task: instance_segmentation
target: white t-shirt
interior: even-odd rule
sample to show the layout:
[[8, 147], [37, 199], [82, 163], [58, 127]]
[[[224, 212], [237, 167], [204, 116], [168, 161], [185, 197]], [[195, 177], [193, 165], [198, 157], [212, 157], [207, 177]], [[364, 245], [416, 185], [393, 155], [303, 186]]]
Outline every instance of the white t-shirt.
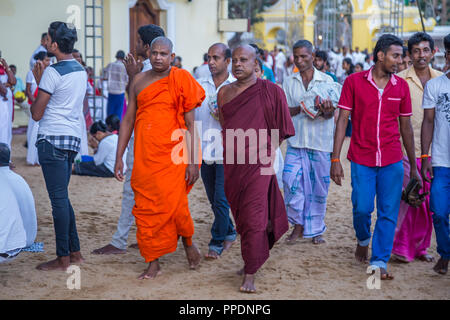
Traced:
[[33, 74], [32, 70], [29, 70], [26, 76], [26, 83], [30, 83], [31, 85], [31, 94], [34, 95], [35, 91], [37, 88], [37, 84], [35, 80], [34, 74]]
[[37, 233], [37, 221], [34, 198], [31, 190], [26, 181], [19, 175], [10, 170], [9, 166], [0, 167], [0, 180], [5, 181], [13, 192], [18, 204], [24, 227], [26, 235], [26, 248], [34, 243]]
[[[221, 128], [219, 121], [214, 118], [211, 114], [217, 106], [217, 92], [224, 86], [236, 80], [230, 73], [227, 79], [216, 89], [214, 82], [211, 75], [206, 78], [200, 79], [199, 82], [205, 91], [206, 96], [200, 107], [195, 109], [195, 119], [198, 132], [201, 134], [202, 148], [202, 158], [206, 161], [223, 161], [223, 152]], [[201, 125], [201, 128], [197, 127]]]
[[63, 60], [46, 68], [39, 85], [39, 89], [51, 95], [51, 97], [42, 118], [39, 122], [39, 129], [38, 134], [58, 136], [64, 135], [81, 138], [81, 129], [79, 117], [82, 115], [83, 102], [87, 88], [87, 74], [83, 67], [74, 59]]
[[280, 51], [275, 57], [275, 63], [276, 69], [282, 69], [284, 68], [284, 64], [286, 61], [286, 57], [283, 52]]
[[206, 78], [211, 75], [208, 64], [203, 64], [198, 67], [197, 67], [196, 71], [194, 75], [196, 79], [201, 79]]
[[[95, 164], [98, 165], [104, 164], [111, 172], [114, 172], [114, 168], [117, 148], [118, 142], [118, 135], [112, 134], [100, 140], [98, 147], [97, 153], [93, 156]], [[123, 156], [124, 162], [125, 164], [126, 151]], [[124, 167], [124, 172], [126, 169]]]
[[424, 89], [423, 103], [422, 107], [425, 109], [430, 109], [435, 108], [434, 130], [431, 151], [432, 167], [445, 167], [450, 168], [450, 80], [446, 74], [432, 79], [427, 82]]

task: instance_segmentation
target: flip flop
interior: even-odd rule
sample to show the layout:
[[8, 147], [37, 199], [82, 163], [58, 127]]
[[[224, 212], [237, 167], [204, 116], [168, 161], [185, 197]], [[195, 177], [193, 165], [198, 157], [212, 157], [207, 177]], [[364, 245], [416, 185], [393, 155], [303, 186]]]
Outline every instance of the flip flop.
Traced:
[[393, 280], [394, 278], [394, 276], [386, 271], [384, 268], [380, 268], [380, 279], [383, 280]]

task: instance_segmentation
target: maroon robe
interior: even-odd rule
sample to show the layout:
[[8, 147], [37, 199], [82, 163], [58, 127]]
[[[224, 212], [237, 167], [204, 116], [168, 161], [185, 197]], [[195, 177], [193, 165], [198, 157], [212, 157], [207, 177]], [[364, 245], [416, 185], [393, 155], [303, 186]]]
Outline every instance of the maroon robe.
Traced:
[[[289, 228], [285, 206], [277, 181], [275, 173], [271, 175], [261, 175], [261, 168], [270, 167], [270, 163], [264, 164], [259, 155], [260, 135], [258, 134], [258, 145], [251, 147], [248, 139], [245, 140], [245, 148], [238, 148], [236, 139], [231, 138], [226, 129], [241, 129], [245, 131], [253, 128], [257, 133], [261, 129], [266, 129], [269, 133], [262, 143], [268, 145], [266, 154], [275, 157], [275, 149], [271, 153], [270, 129], [278, 129], [280, 143], [287, 138], [296, 134], [289, 111], [285, 95], [282, 89], [269, 81], [258, 79], [256, 83], [221, 107], [223, 118], [222, 135], [223, 133], [224, 155], [225, 193], [230, 205], [236, 224], [236, 228], [241, 237], [241, 252], [245, 263], [244, 270], [246, 274], [254, 274], [262, 266], [269, 256], [269, 251], [275, 243]], [[245, 164], [237, 164], [238, 153], [245, 153]], [[253, 154], [258, 151], [256, 164], [249, 164], [249, 156]], [[231, 164], [226, 154], [234, 151], [234, 162]]]

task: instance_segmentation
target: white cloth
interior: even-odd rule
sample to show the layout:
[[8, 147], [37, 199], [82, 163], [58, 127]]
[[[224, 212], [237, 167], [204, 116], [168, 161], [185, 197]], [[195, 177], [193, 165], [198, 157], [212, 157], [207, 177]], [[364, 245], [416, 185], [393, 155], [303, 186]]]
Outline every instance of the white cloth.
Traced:
[[152, 67], [151, 63], [149, 59], [147, 59], [143, 61], [143, 68], [141, 72], [145, 72], [152, 69]]
[[365, 70], [369, 70], [374, 64], [371, 60], [369, 63], [365, 62], [363, 64], [363, 69]]
[[[103, 164], [112, 172], [114, 172], [115, 159], [116, 155], [118, 140], [118, 135], [112, 134], [102, 139], [99, 143], [97, 152], [93, 155], [94, 161], [97, 166]], [[126, 153], [123, 154], [123, 160], [127, 159], [126, 158]], [[126, 170], [126, 168], [123, 169]]]
[[30, 70], [33, 69], [34, 65], [36, 63], [36, 59], [35, 61], [34, 56], [38, 53], [42, 51], [47, 52], [47, 49], [41, 45], [39, 45], [39, 46], [33, 53], [31, 57], [29, 62]]
[[236, 80], [229, 72], [228, 78], [216, 89], [211, 73], [208, 77], [197, 80], [205, 91], [205, 98], [201, 106], [195, 109], [195, 119], [199, 134], [201, 135], [202, 147], [202, 158], [206, 161], [223, 161], [223, 151], [221, 130], [222, 130], [220, 123], [211, 114], [217, 107], [217, 93], [223, 86], [233, 82]]
[[203, 64], [197, 68], [195, 72], [194, 76], [196, 79], [200, 79], [209, 77], [211, 75], [208, 64]]
[[116, 95], [125, 93], [126, 88], [128, 81], [128, 76], [125, 65], [122, 61], [118, 60], [111, 63], [104, 69], [104, 79], [107, 79], [108, 83], [108, 92], [112, 94], [116, 94]]
[[[295, 130], [295, 136], [288, 138], [288, 145], [294, 148], [306, 148], [319, 151], [332, 152], [333, 150], [334, 128], [335, 128], [334, 117], [327, 119], [320, 117], [313, 119], [303, 111], [292, 118]], [[307, 88], [304, 87], [300, 73], [298, 72], [287, 78], [283, 85], [289, 107], [293, 108], [300, 106], [304, 99], [304, 95], [311, 91], [313, 87], [323, 82], [328, 82], [331, 86], [336, 84], [330, 76], [314, 68], [314, 74], [312, 79]], [[335, 107], [338, 103], [333, 101]]]
[[39, 122], [34, 121], [31, 116], [29, 119], [27, 131], [27, 138], [28, 144], [26, 161], [28, 164], [33, 165], [39, 164], [39, 160], [37, 148], [35, 145], [36, 143], [39, 126]]
[[357, 65], [355, 64], [359, 63], [363, 64], [365, 60], [365, 54], [361, 52], [354, 52], [352, 56], [352, 60], [354, 65]]
[[37, 88], [38, 87], [36, 82], [35, 79], [33, 72], [30, 70], [29, 70], [26, 76], [26, 83], [30, 83], [31, 85], [30, 90], [31, 88], [31, 93], [33, 96]]
[[450, 168], [450, 80], [446, 74], [432, 79], [427, 82], [424, 89], [423, 103], [422, 107], [425, 109], [430, 109], [435, 108], [435, 113], [433, 137], [431, 151], [432, 166], [446, 167]]
[[[4, 253], [11, 254], [12, 251], [16, 252], [25, 247], [27, 243], [27, 236], [24, 227], [18, 203], [15, 196], [6, 179], [0, 179], [0, 253]], [[0, 257], [0, 263], [12, 260], [7, 258]]]
[[78, 154], [81, 155], [87, 155], [89, 154], [88, 141], [87, 134], [86, 123], [83, 111], [83, 107], [81, 110], [81, 113], [79, 119], [80, 124], [81, 128], [81, 138], [80, 149]]
[[45, 69], [41, 81], [38, 88], [52, 95], [51, 96], [42, 118], [39, 122], [39, 134], [60, 136], [63, 135], [81, 138], [81, 133], [80, 116], [82, 115], [83, 103], [87, 88], [87, 74], [83, 67], [75, 59], [63, 60]]
[[267, 57], [267, 61], [264, 61], [264, 63], [268, 68], [272, 69], [274, 61], [273, 62], [273, 58], [272, 55], [268, 54]]
[[[9, 166], [0, 167], [0, 180], [5, 181], [9, 189], [13, 191], [14, 197], [17, 201], [24, 228], [26, 235], [26, 243], [25, 248], [33, 244], [36, 238], [37, 232], [37, 221], [34, 198], [31, 190], [28, 184], [21, 176], [10, 170]], [[3, 188], [1, 188], [3, 192]]]
[[275, 68], [278, 69], [283, 69], [286, 61], [286, 57], [284, 53], [280, 51], [275, 57]]

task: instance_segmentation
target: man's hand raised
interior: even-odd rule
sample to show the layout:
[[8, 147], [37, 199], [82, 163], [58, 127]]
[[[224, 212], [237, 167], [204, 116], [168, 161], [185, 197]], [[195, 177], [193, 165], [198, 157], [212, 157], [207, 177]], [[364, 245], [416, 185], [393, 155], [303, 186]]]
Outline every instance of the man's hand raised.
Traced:
[[125, 59], [123, 61], [124, 64], [129, 78], [131, 79], [137, 74], [141, 72], [141, 69], [139, 65], [132, 54], [130, 52]]

